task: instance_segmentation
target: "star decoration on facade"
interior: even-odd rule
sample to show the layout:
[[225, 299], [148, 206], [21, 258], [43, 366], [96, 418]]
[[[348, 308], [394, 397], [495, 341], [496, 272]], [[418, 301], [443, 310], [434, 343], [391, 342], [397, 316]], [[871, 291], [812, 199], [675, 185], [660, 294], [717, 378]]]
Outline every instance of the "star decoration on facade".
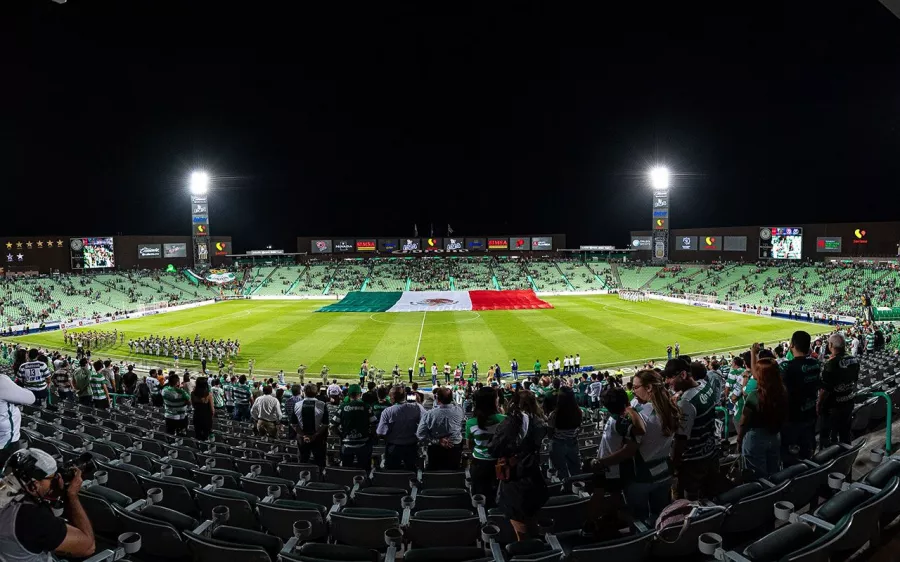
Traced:
[[53, 246], [53, 242], [52, 240], [48, 240], [47, 243], [46, 242], [48, 248], [51, 248]]
[[10, 242], [6, 242], [6, 248], [8, 249], [12, 249], [12, 243]]
[[17, 241], [16, 243], [16, 247], [17, 249], [21, 249], [23, 245], [21, 241]]
[[38, 249], [43, 248], [43, 241], [39, 240], [36, 243]]
[[11, 253], [7, 255], [7, 261], [12, 262], [13, 260], [13, 253], [12, 255]]
[[57, 240], [57, 247], [60, 248], [64, 245], [63, 244], [62, 240]]
[[23, 261], [24, 259], [24, 255], [22, 253], [18, 253], [17, 256], [18, 261]]
[[27, 241], [26, 244], [27, 249], [32, 249], [33, 245], [31, 241]]

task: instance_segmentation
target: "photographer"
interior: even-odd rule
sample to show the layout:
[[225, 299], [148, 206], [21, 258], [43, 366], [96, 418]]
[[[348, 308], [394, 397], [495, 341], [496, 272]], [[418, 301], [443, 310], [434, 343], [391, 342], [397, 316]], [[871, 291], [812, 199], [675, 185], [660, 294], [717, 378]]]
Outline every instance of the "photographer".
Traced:
[[[67, 484], [58, 471], [56, 461], [46, 452], [35, 449], [24, 449], [13, 454], [5, 465], [3, 470], [4, 484], [18, 491], [10, 503], [0, 507], [0, 562], [17, 561], [35, 562], [48, 560], [50, 552], [76, 557], [87, 557], [95, 552], [95, 542], [92, 527], [78, 497], [82, 482], [80, 469], [72, 468]], [[52, 509], [63, 505], [65, 515], [71, 525], [53, 515]]]

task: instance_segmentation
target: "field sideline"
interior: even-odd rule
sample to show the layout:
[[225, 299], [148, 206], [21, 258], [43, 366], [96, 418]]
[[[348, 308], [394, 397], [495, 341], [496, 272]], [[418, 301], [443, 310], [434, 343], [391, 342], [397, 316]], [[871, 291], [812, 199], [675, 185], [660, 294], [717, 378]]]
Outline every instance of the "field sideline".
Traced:
[[[171, 367], [171, 358], [130, 355], [127, 340], [150, 334], [234, 338], [240, 338], [243, 350], [235, 366], [236, 373], [246, 372], [248, 358], [254, 358], [257, 371], [274, 373], [283, 368], [290, 379], [301, 362], [309, 365], [308, 374], [315, 378], [324, 363], [335, 374], [355, 375], [363, 359], [389, 372], [397, 362], [404, 372], [420, 353], [426, 356], [429, 364], [478, 360], [483, 374], [490, 363], [499, 363], [505, 373], [512, 358], [518, 358], [521, 370], [531, 370], [535, 358], [545, 365], [548, 358], [578, 353], [582, 355], [582, 365], [629, 366], [654, 358], [664, 358], [666, 345], [679, 341], [683, 353], [697, 355], [740, 349], [755, 341], [772, 342], [787, 338], [793, 330], [825, 331], [827, 327], [779, 319], [752, 316], [655, 301], [638, 303], [620, 300], [615, 296], [547, 297], [553, 310], [405, 313], [314, 313], [324, 303], [317, 301], [231, 301], [192, 309], [100, 325], [98, 329], [125, 331], [126, 344], [94, 351], [95, 357], [133, 360], [142, 364]], [[49, 332], [16, 338], [20, 342], [63, 350], [62, 332]], [[182, 361], [183, 366], [196, 366], [197, 362]]]

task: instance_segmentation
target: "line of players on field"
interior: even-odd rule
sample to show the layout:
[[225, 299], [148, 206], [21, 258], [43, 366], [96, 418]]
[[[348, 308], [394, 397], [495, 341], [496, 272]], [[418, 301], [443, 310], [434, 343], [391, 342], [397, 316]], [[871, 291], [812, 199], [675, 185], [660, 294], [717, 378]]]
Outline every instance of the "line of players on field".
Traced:
[[64, 343], [82, 350], [98, 349], [102, 347], [115, 345], [117, 341], [124, 343], [125, 334], [116, 330], [110, 331], [93, 330], [80, 332], [70, 332], [64, 329], [63, 332]]
[[172, 356], [177, 363], [179, 357], [192, 360], [198, 359], [202, 362], [213, 360], [221, 361], [235, 358], [240, 352], [240, 342], [237, 338], [219, 339], [220, 340], [202, 338], [198, 333], [192, 341], [187, 337], [159, 336], [155, 335], [139, 338], [135, 340], [129, 339], [128, 343], [131, 353], [167, 357]]
[[[581, 372], [581, 361], [580, 354], [565, 355], [561, 361], [559, 357], [547, 361], [545, 374], [557, 376], [567, 376]], [[466, 370], [467, 362], [458, 362], [454, 368], [448, 361], [443, 366], [443, 382], [448, 385], [452, 380], [459, 382], [463, 380]], [[381, 383], [381, 376], [385, 372], [370, 367], [367, 358], [361, 365], [359, 373], [360, 383], [371, 382]], [[498, 381], [505, 376], [499, 364], [493, 364], [488, 367], [486, 382]], [[423, 355], [418, 358], [418, 375], [420, 379], [426, 377], [427, 358]], [[439, 382], [439, 369], [437, 363], [433, 362], [430, 368], [431, 381], [433, 386], [437, 386]], [[510, 368], [509, 373], [515, 381], [519, 379], [519, 363], [514, 357], [510, 362]], [[478, 380], [479, 374], [479, 366], [477, 360], [473, 360], [470, 367], [470, 380]], [[395, 364], [392, 373], [393, 383], [398, 383], [402, 374], [399, 364]], [[535, 376], [540, 376], [542, 372], [542, 363], [536, 359], [532, 369]], [[408, 367], [407, 374], [409, 382], [413, 383], [413, 367]]]

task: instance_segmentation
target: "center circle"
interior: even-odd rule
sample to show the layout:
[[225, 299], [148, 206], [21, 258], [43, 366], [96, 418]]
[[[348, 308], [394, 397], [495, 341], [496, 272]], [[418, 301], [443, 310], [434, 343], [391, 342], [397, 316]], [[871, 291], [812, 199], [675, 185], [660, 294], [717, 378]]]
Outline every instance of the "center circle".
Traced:
[[[382, 312], [370, 314], [369, 319], [375, 322], [387, 324], [400, 325], [420, 325], [422, 322], [422, 317], [416, 313], [401, 312], [393, 313]], [[481, 317], [479, 313], [474, 311], [453, 311], [454, 315], [462, 312], [466, 312], [468, 316], [457, 320], [447, 321], [441, 321], [433, 322], [429, 319], [426, 323], [431, 326], [438, 325], [456, 324], [474, 321]], [[375, 317], [381, 315], [397, 315], [410, 316], [413, 321], [391, 322]], [[435, 311], [432, 313], [445, 312], [451, 312], [449, 311]]]

